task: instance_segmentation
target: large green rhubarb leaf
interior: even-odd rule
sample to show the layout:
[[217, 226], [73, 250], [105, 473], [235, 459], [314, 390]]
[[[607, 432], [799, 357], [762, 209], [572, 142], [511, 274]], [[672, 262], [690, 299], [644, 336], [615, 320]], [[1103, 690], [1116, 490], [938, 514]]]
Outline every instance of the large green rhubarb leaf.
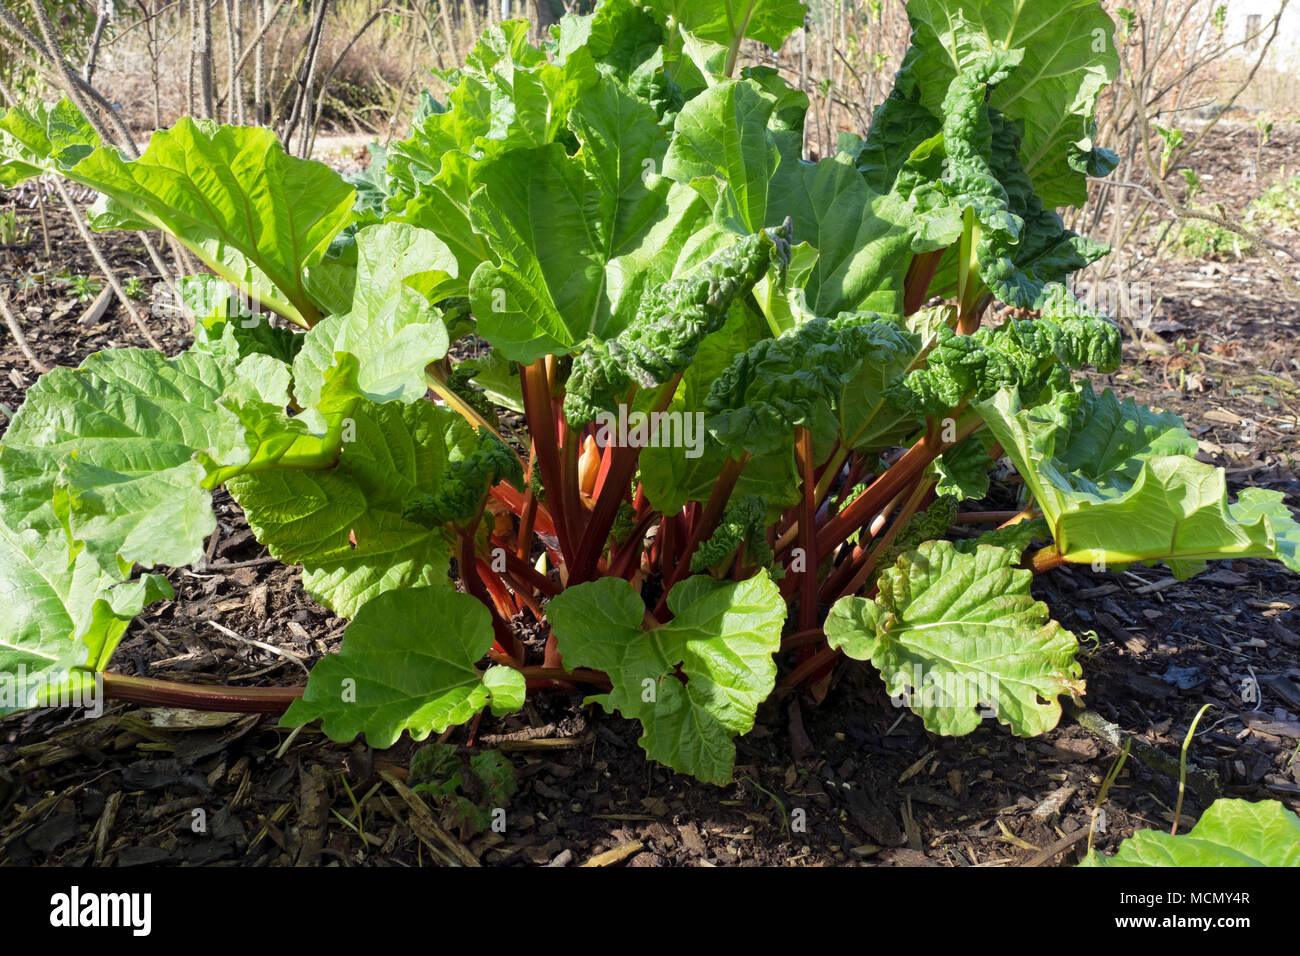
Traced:
[[405, 729], [415, 741], [467, 721], [487, 705], [499, 716], [522, 707], [526, 682], [519, 671], [497, 666], [481, 672], [476, 666], [494, 644], [490, 612], [472, 596], [456, 592], [445, 582], [439, 586], [384, 592], [363, 606], [346, 629], [339, 654], [321, 659], [312, 671], [302, 698], [292, 703], [282, 718], [282, 726], [297, 727], [320, 717], [324, 733], [335, 741], [347, 742], [364, 732], [370, 745], [382, 749], [391, 746]]
[[599, 73], [615, 76], [637, 95], [653, 104], [659, 114], [679, 103], [676, 99], [679, 91], [670, 89], [664, 70], [665, 52], [661, 46], [667, 33], [655, 20], [654, 15], [637, 0], [602, 0], [589, 15], [568, 14], [551, 29], [552, 38], [545, 44], [557, 63], [564, 63], [579, 50], [593, 58]]
[[480, 436], [455, 411], [426, 402], [374, 404], [362, 400], [357, 405], [336, 466], [325, 470], [275, 471], [236, 477], [227, 487], [243, 509], [256, 536], [281, 561], [304, 564], [304, 585], [313, 596], [344, 617], [353, 617], [365, 603], [386, 590], [437, 585], [446, 581], [452, 537], [442, 522], [424, 519], [415, 511], [426, 496], [436, 493], [449, 478], [453, 462], [474, 458], [481, 448]]
[[[680, 215], [690, 207], [668, 203], [671, 181], [652, 175], [666, 148], [666, 137], [656, 124], [653, 110], [612, 80], [591, 91], [571, 113], [571, 122], [583, 147], [572, 157], [559, 142], [529, 150], [516, 150], [482, 166], [471, 207], [475, 227], [486, 236], [501, 262], [481, 264], [470, 280], [470, 294], [481, 335], [511, 359], [525, 363], [549, 352], [567, 352], [589, 337], [602, 339], [618, 333], [632, 317], [645, 280], [635, 278], [645, 267], [647, 235], [666, 214]], [[650, 256], [661, 250], [650, 246]]]
[[301, 406], [317, 403], [327, 370], [333, 365], [335, 352], [346, 352], [358, 357], [358, 384], [361, 394], [372, 401], [416, 401], [426, 395], [425, 366], [445, 355], [449, 344], [445, 323], [431, 302], [443, 297], [457, 270], [456, 260], [446, 245], [431, 232], [407, 224], [395, 223], [368, 227], [357, 232], [358, 261], [352, 311], [326, 318], [306, 335], [294, 364], [295, 393]]
[[1080, 865], [1087, 867], [1300, 867], [1300, 818], [1276, 801], [1253, 802], [1237, 799], [1222, 798], [1213, 802], [1190, 831], [1183, 835], [1171, 835], [1157, 830], [1139, 830], [1123, 842], [1115, 855], [1110, 858], [1093, 850]]
[[768, 210], [770, 185], [782, 157], [767, 124], [776, 104], [754, 81], [744, 80], [716, 84], [687, 103], [676, 119], [674, 137], [664, 161], [664, 175], [697, 189], [715, 212], [716, 217], [738, 233], [755, 233], [769, 221]]
[[137, 160], [127, 161], [111, 148], [100, 148], [63, 174], [106, 195], [110, 201], [95, 223], [97, 228], [135, 228], [141, 221], [175, 235], [219, 275], [250, 292], [272, 308], [309, 325], [321, 316], [306, 287], [306, 269], [322, 260], [334, 237], [351, 221], [356, 191], [326, 164], [291, 157], [268, 128], [222, 126], [182, 117], [172, 129], [155, 132], [145, 152]]
[[683, 27], [701, 38], [726, 47], [737, 46], [742, 38], [750, 38], [778, 50], [788, 35], [803, 26], [807, 8], [800, 0], [652, 0], [648, 5], [660, 15]]
[[590, 54], [579, 45], [569, 51], [562, 64], [546, 63], [544, 54], [527, 43], [527, 23], [510, 21], [488, 29], [466, 60], [466, 66], [445, 76], [451, 85], [446, 104], [435, 104], [413, 123], [410, 137], [391, 146], [387, 160], [388, 216], [434, 230], [456, 255], [462, 295], [476, 266], [494, 257], [481, 235], [471, 225], [471, 196], [481, 183], [480, 170], [485, 163], [511, 151], [532, 149], [554, 142], [563, 131], [570, 112], [597, 83], [598, 74]]
[[931, 732], [959, 736], [975, 730], [983, 716], [994, 716], [1020, 736], [1033, 736], [1050, 730], [1060, 720], [1059, 694], [1082, 694], [1081, 666], [1073, 659], [1078, 646], [1075, 636], [1050, 619], [1048, 608], [1030, 595], [1031, 572], [1017, 568], [1018, 551], [980, 544], [973, 553], [961, 553], [948, 541], [927, 541], [881, 573], [877, 598], [844, 597], [834, 607], [824, 627], [830, 644], [856, 659], [869, 660], [880, 671], [891, 695], [906, 702]]
[[65, 98], [54, 105], [36, 104], [28, 110], [13, 108], [0, 114], [0, 185], [9, 187], [48, 172], [60, 172], [74, 165], [100, 145], [99, 137], [79, 110]]
[[1081, 205], [1086, 197], [1086, 174], [1103, 174], [1114, 160], [1093, 146], [1095, 100], [1100, 92], [1117, 75], [1119, 63], [1113, 40], [1114, 24], [1097, 0], [1011, 0], [910, 0], [906, 11], [913, 28], [913, 45], [903, 65], [898, 85], [905, 87], [913, 83], [919, 88], [919, 102], [936, 116], [942, 116], [942, 104], [950, 82], [977, 61], [996, 51], [1024, 50], [1022, 63], [990, 95], [989, 106], [1025, 127], [1019, 156], [1045, 206]]
[[[849, 309], [901, 313], [901, 293], [914, 227], [914, 212], [899, 195], [874, 193], [846, 152], [813, 163], [801, 159], [802, 138], [782, 129], [780, 97], [753, 79], [719, 82], [689, 102], [677, 118], [673, 139], [665, 159], [665, 175], [694, 187], [714, 211], [715, 219], [732, 231], [743, 233], [792, 220], [794, 242], [808, 243], [814, 252], [811, 266], [797, 269], [798, 286], [792, 291], [806, 313], [830, 316]], [[791, 111], [797, 113], [806, 103], [797, 101]], [[779, 316], [769, 315], [769, 320], [784, 326]]]
[[1164, 560], [1180, 578], [1198, 571], [1208, 559], [1235, 557], [1270, 557], [1300, 571], [1297, 553], [1300, 529], [1276, 492], [1248, 491], [1235, 503], [1228, 503], [1225, 472], [1192, 457], [1197, 447], [1175, 415], [1147, 410], [1126, 399], [1122, 404], [1109, 389], [1098, 396], [1084, 383], [1075, 391], [1062, 392], [1050, 403], [1024, 410], [1013, 393], [1002, 391], [980, 406], [982, 416], [1016, 466], [1052, 529], [1056, 549], [1068, 562], [1117, 564]]
[[232, 474], [274, 468], [321, 467], [331, 462], [341, 439], [342, 420], [355, 399], [346, 386], [346, 370], [336, 370], [322, 408], [294, 419], [287, 416], [289, 373], [285, 365], [262, 353], [241, 358], [229, 327], [226, 334], [170, 359], [148, 350], [110, 350], [92, 355], [77, 369], [59, 368], [37, 381], [12, 421], [0, 449], [0, 492], [10, 524], [50, 531], [59, 524], [50, 507], [57, 489], [69, 497], [69, 532], [107, 567], [116, 561], [185, 565], [199, 558], [203, 539], [215, 529], [210, 490]]
[[149, 574], [127, 582], [121, 568], [112, 562], [105, 568], [80, 546], [70, 550], [68, 539], [58, 530], [14, 529], [0, 513], [0, 714], [40, 705], [75, 702], [87, 705], [94, 704], [94, 674], [104, 668], [131, 620], [147, 603], [174, 596], [165, 577]]
[[670, 623], [646, 632], [641, 624], [647, 610], [636, 592], [622, 579], [606, 578], [567, 589], [545, 609], [567, 666], [599, 668], [611, 677], [612, 692], [588, 698], [606, 708], [640, 720], [644, 731], [639, 743], [651, 758], [698, 779], [721, 785], [730, 782], [735, 758], [734, 736], [751, 730], [756, 709], [773, 688], [776, 669], [772, 655], [778, 650], [785, 613], [785, 602], [765, 571], [745, 582], [719, 582], [706, 575], [688, 578], [670, 591], [667, 604], [675, 616]]
[[304, 325], [314, 324], [322, 314], [309, 292], [308, 269], [321, 262], [335, 237], [352, 219], [355, 190], [326, 164], [290, 157], [271, 130], [258, 127], [221, 126], [183, 116], [172, 129], [156, 131], [143, 155], [128, 161], [115, 148], [99, 145], [98, 139], [73, 105], [65, 100], [52, 107], [40, 107], [30, 113], [14, 108], [0, 118], [0, 183], [10, 184], [50, 170], [105, 195], [91, 220], [96, 229], [159, 228], [175, 236], [220, 275], [276, 311]]
[[802, 288], [805, 306], [815, 315], [833, 316], [842, 311], [873, 311], [889, 314], [902, 313], [902, 291], [915, 224], [911, 212], [898, 196], [873, 193], [847, 153], [837, 153], [813, 164], [794, 155], [784, 155], [772, 185], [774, 200], [768, 211], [769, 220], [791, 216], [795, 241], [808, 242], [818, 251], [817, 259]]

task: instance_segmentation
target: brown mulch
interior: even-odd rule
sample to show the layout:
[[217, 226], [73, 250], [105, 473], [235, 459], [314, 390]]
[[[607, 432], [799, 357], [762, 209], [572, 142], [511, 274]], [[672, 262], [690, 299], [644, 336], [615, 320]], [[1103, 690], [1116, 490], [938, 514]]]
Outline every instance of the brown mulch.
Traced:
[[[460, 839], [405, 783], [413, 743], [405, 738], [388, 751], [330, 742], [312, 727], [292, 734], [270, 718], [115, 706], [93, 721], [57, 710], [0, 719], [0, 864], [424, 865], [875, 865], [990, 866], [1071, 864], [1086, 847], [1098, 793], [1116, 752], [1069, 717], [1043, 738], [1019, 739], [990, 722], [962, 739], [930, 736], [910, 711], [895, 707], [867, 666], [841, 665], [821, 705], [787, 693], [762, 705], [754, 732], [739, 740], [734, 784], [721, 788], [700, 784], [645, 760], [636, 742], [638, 726], [562, 694], [537, 697], [518, 715], [454, 730], [445, 739], [472, 752], [498, 748], [515, 767], [519, 789], [506, 807], [505, 830]], [[1300, 805], [1300, 578], [1271, 563], [1238, 559], [1183, 583], [1157, 567], [1101, 575], [1073, 566], [1040, 577], [1034, 587], [1063, 625], [1082, 637], [1088, 708], [1176, 760], [1196, 711], [1210, 703], [1188, 752], [1190, 766], [1216, 775], [1223, 794]], [[1300, 310], [1259, 260], [1225, 264], [1173, 259], [1160, 271], [1155, 336], [1127, 347], [1125, 369], [1105, 379], [1123, 396], [1180, 413], [1201, 443], [1202, 458], [1227, 467], [1231, 485], [1276, 488], [1300, 504], [1295, 435], [1300, 423]], [[304, 667], [337, 648], [343, 625], [303, 593], [299, 570], [268, 562], [228, 496], [216, 495], [219, 527], [200, 566], [167, 570], [178, 599], [149, 608], [131, 627], [116, 656], [115, 670], [159, 678], [250, 686], [302, 683]], [[55, 271], [93, 274], [95, 269], [64, 215], [53, 214], [54, 264], [45, 261], [35, 214], [24, 211], [36, 240], [26, 249], [0, 250], [1, 282], [15, 303], [33, 349], [48, 364], [72, 365], [98, 349], [142, 343], [116, 304], [93, 322]], [[1093, 845], [1111, 851], [1135, 827], [1169, 828], [1178, 799], [1177, 780], [1130, 759], [1111, 788]], [[1207, 191], [1231, 204], [1294, 164], [1300, 140], [1278, 131], [1257, 183], [1243, 185], [1226, 158], [1208, 171]], [[36, 377], [6, 334], [0, 346], [0, 402], [14, 410]], [[134, 235], [105, 234], [112, 261], [127, 275], [151, 271]], [[1206, 805], [1191, 787], [1183, 804], [1184, 830]], [[154, 324], [171, 352], [185, 346], [185, 331]], [[1207, 152], [1231, 157], [1235, 127]]]

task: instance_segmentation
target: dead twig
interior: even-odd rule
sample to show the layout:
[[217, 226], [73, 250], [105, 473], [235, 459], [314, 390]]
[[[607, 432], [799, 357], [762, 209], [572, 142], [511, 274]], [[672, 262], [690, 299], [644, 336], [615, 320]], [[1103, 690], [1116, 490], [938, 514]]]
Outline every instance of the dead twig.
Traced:
[[617, 863], [639, 852], [644, 848], [644, 844], [638, 840], [630, 841], [612, 849], [596, 855], [581, 864], [581, 867], [606, 867]]
[[481, 864], [468, 849], [437, 824], [432, 812], [422, 799], [395, 775], [392, 771], [385, 769], [380, 771], [380, 775], [407, 805], [411, 812], [407, 822], [419, 837], [426, 840], [432, 839], [442, 844], [460, 864], [469, 867], [481, 867]]
[[[1080, 726], [1118, 750], [1122, 749], [1126, 740], [1130, 742], [1131, 755], [1148, 768], [1164, 774], [1176, 780], [1180, 777], [1180, 760], [1165, 753], [1133, 734], [1108, 721], [1095, 711], [1077, 706], [1068, 701], [1063, 701], [1063, 708]], [[1218, 775], [1211, 771], [1189, 766], [1186, 771], [1187, 783], [1205, 805], [1212, 803], [1222, 793]]]
[[29, 346], [13, 313], [10, 308], [7, 294], [0, 294], [0, 310], [9, 329], [21, 351], [35, 371], [39, 374], [44, 374], [50, 371], [50, 367], [41, 362]]
[[99, 244], [90, 231], [79, 209], [61, 180], [56, 179], [54, 185], [64, 203], [68, 208], [74, 223], [101, 271], [105, 276], [117, 297], [127, 311], [130, 317], [151, 347], [160, 352], [164, 351], [162, 346], [149, 330], [134, 303], [126, 294], [100, 248]]

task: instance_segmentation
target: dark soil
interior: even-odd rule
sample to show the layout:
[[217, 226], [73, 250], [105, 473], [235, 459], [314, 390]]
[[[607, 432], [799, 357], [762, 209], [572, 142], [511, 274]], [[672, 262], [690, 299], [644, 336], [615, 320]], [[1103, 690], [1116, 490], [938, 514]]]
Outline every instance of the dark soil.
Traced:
[[[332, 743], [310, 727], [293, 735], [270, 718], [115, 706], [93, 721], [64, 711], [31, 712], [0, 720], [0, 864], [421, 865], [835, 865], [1070, 865], [1085, 851], [1101, 784], [1116, 753], [1069, 716], [1041, 739], [1019, 739], [991, 721], [962, 739], [930, 736], [910, 711], [894, 707], [873, 671], [851, 662], [837, 668], [823, 702], [779, 693], [761, 708], [754, 732], [739, 740], [735, 784], [721, 788], [696, 783], [643, 759], [636, 725], [559, 693], [537, 698], [518, 716], [456, 728], [444, 740], [474, 752], [496, 747], [513, 762], [520, 787], [506, 809], [505, 830], [457, 840], [403, 784], [414, 745], [405, 738], [389, 751]], [[1082, 641], [1087, 707], [1175, 760], [1197, 711], [1210, 703], [1188, 751], [1189, 766], [1216, 775], [1222, 795], [1279, 800], [1300, 811], [1300, 578], [1264, 561], [1225, 561], [1189, 582], [1176, 582], [1163, 567], [1100, 575], [1074, 566], [1041, 576], [1034, 590]], [[1126, 347], [1126, 368], [1106, 379], [1120, 394], [1184, 415], [1207, 460], [1227, 467], [1231, 485], [1276, 488], [1300, 503], [1295, 434], [1300, 424], [1300, 310], [1261, 261], [1228, 264], [1176, 260], [1161, 269], [1156, 334]], [[249, 686], [302, 683], [306, 666], [337, 648], [343, 624], [302, 592], [299, 569], [279, 566], [252, 538], [237, 507], [222, 493], [216, 501], [220, 525], [199, 567], [168, 570], [178, 598], [149, 608], [132, 626], [114, 659], [116, 671], [168, 679]], [[64, 214], [51, 209], [52, 263], [44, 257], [38, 218], [23, 205], [33, 244], [0, 252], [3, 280], [34, 352], [46, 364], [74, 365], [96, 349], [144, 343], [116, 303], [94, 320], [54, 271], [91, 274], [96, 270]], [[1092, 844], [1109, 852], [1136, 827], [1170, 828], [1179, 797], [1177, 779], [1128, 759], [1110, 791]], [[1229, 202], [1270, 182], [1296, 151], [1269, 147], [1257, 182], [1244, 186], [1229, 167], [1214, 170], [1206, 191]], [[0, 347], [0, 402], [14, 410], [37, 376], [7, 335]], [[115, 269], [154, 281], [136, 236], [103, 236]], [[1180, 831], [1191, 825], [1209, 797], [1188, 786]], [[186, 332], [151, 320], [170, 353], [185, 346]], [[1236, 133], [1230, 127], [1206, 149], [1227, 156]]]

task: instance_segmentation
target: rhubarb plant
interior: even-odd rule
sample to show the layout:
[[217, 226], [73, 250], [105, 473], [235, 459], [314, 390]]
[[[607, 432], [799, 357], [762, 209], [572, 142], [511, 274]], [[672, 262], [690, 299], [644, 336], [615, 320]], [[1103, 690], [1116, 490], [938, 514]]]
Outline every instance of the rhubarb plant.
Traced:
[[[1006, 0], [911, 0], [912, 47], [869, 128], [817, 161], [803, 155], [806, 97], [769, 66], [742, 66], [745, 39], [777, 47], [804, 22], [799, 2], [708, 0], [604, 0], [591, 14], [566, 16], [536, 48], [522, 20], [492, 26], [447, 82], [444, 103], [425, 95], [409, 131], [353, 183], [319, 163], [289, 157], [268, 130], [182, 120], [133, 160], [101, 142], [68, 101], [0, 114], [0, 183], [52, 172], [100, 192], [95, 228], [166, 230], [212, 270], [177, 290], [197, 322], [193, 346], [177, 356], [114, 348], [38, 380], [0, 442], [0, 671], [25, 681], [15, 709], [48, 703], [106, 670], [132, 616], [172, 592], [157, 569], [196, 562], [213, 530], [212, 491], [225, 486], [273, 557], [301, 567], [306, 591], [348, 623], [340, 652], [319, 662], [305, 687], [270, 692], [291, 727], [318, 720], [328, 736], [386, 745], [521, 707], [526, 693], [574, 692], [640, 723], [649, 757], [712, 784], [730, 781], [736, 744], [778, 682], [817, 693], [842, 654], [870, 663], [935, 734], [968, 734], [986, 717], [1028, 736], [1055, 726], [1063, 698], [1086, 693], [1077, 641], [1030, 592], [1031, 578], [1069, 561], [1111, 568], [1162, 561], [1182, 577], [1221, 557], [1272, 557], [1299, 571], [1300, 528], [1279, 494], [1251, 489], [1232, 499], [1221, 470], [1201, 463], [1180, 420], [1091, 388], [1085, 373], [1114, 371], [1121, 358], [1118, 326], [1070, 295], [1070, 276], [1108, 251], [1065, 228], [1057, 209], [1086, 201], [1088, 176], [1105, 176], [1116, 158], [1094, 142], [1096, 97], [1117, 72], [1112, 23], [1095, 0], [1036, 5]], [[253, 699], [107, 674], [116, 696], [228, 708]], [[979, 511], [994, 463], [1005, 457], [1024, 480], [1018, 515]], [[973, 541], [952, 529], [984, 523]], [[993, 321], [995, 302], [1019, 317]]]

